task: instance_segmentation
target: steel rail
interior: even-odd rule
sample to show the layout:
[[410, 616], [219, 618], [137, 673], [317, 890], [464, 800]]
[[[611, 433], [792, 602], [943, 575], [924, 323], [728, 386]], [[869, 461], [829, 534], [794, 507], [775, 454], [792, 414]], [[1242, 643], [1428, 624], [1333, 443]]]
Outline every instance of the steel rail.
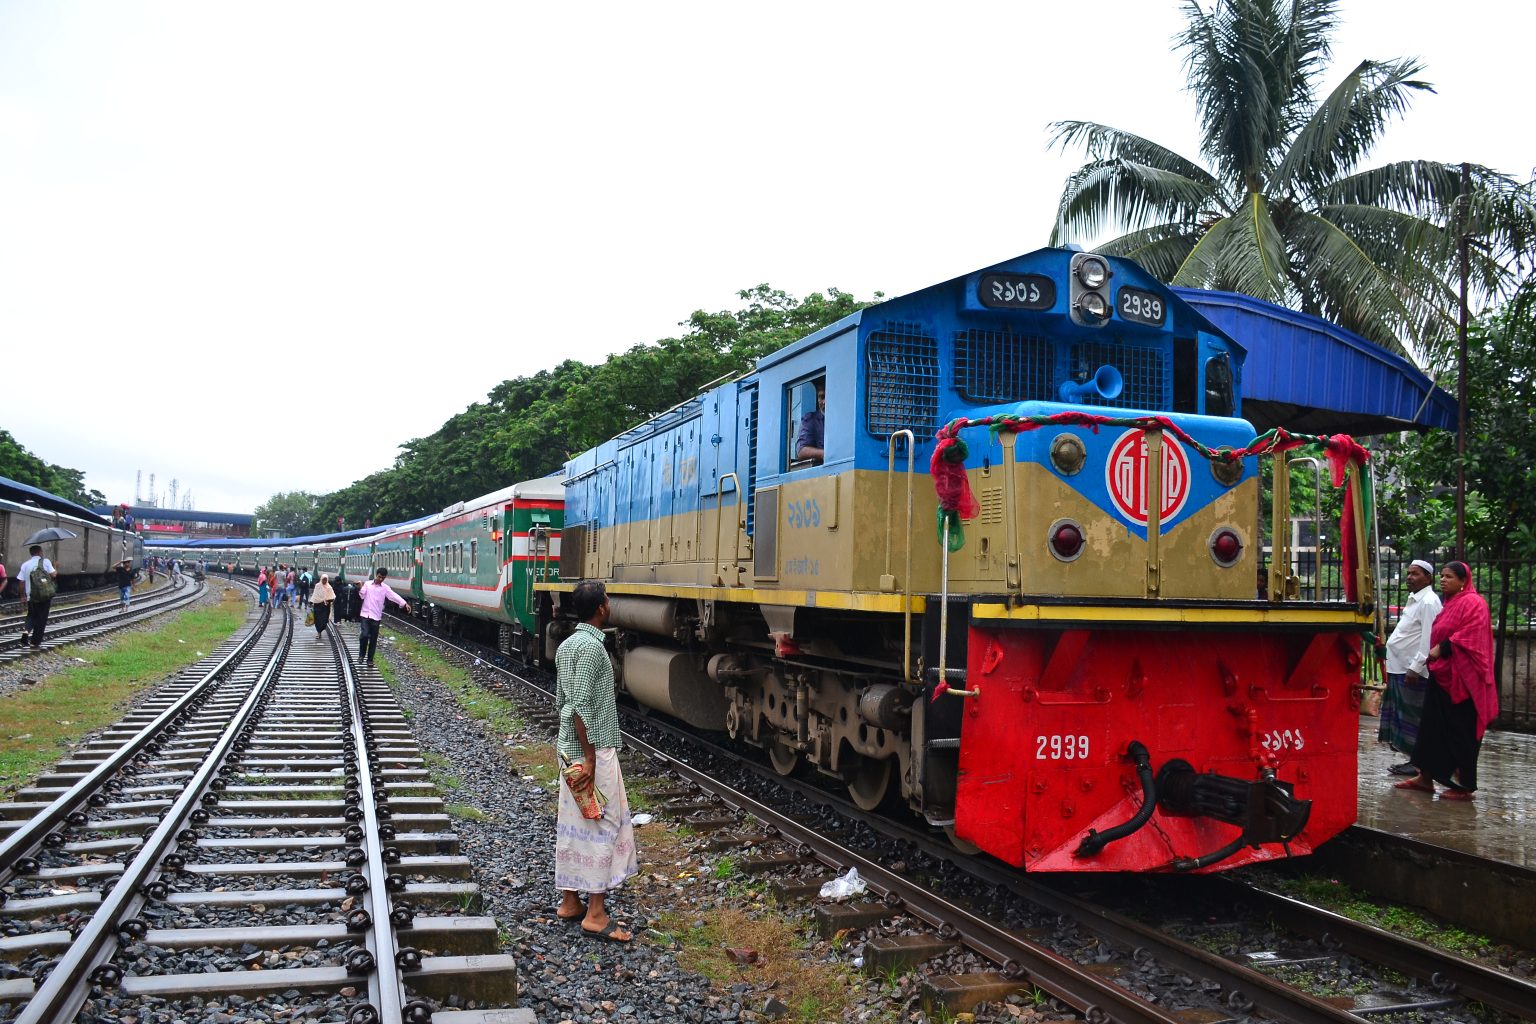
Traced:
[[[51, 644], [68, 638], [89, 639], [91, 636], [77, 636], [98, 627], [103, 632], [144, 621], [157, 615], [184, 607], [201, 596], [207, 584], [193, 584], [182, 593], [183, 587], [177, 587], [166, 593], [157, 594], [126, 611], [120, 610], [114, 614], [94, 615], [96, 608], [61, 615], [57, 621], [51, 617], [45, 643]], [[33, 654], [36, 650], [22, 643], [19, 635], [0, 642], [0, 661], [13, 661]]]
[[53, 828], [62, 822], [110, 778], [147, 746], [171, 723], [186, 714], [190, 705], [248, 656], [250, 650], [264, 633], [270, 621], [270, 606], [242, 642], [160, 714], [63, 793], [0, 843], [0, 885], [15, 877], [14, 865], [20, 859], [31, 854]]
[[[108, 961], [117, 949], [119, 924], [135, 915], [146, 902], [144, 888], [160, 871], [163, 859], [177, 848], [185, 821], [202, 799], [212, 778], [221, 770], [236, 742], [265, 701], [272, 682], [279, 676], [293, 633], [293, 617], [290, 613], [282, 618], [282, 630], [272, 655], [231, 720], [156, 827], [125, 866], [116, 884], [103, 898], [96, 912], [81, 928], [75, 940], [14, 1020], [21, 1024], [64, 1024], [73, 1020], [89, 996], [90, 988], [79, 983]], [[111, 979], [102, 978], [100, 984], [111, 985]]]
[[[1255, 1008], [1273, 1019], [1302, 1024], [1359, 1024], [1363, 1017], [1225, 957], [1169, 937], [1155, 927], [986, 862], [956, 857], [954, 849], [896, 822], [859, 812], [824, 790], [790, 779], [774, 777], [773, 782], [858, 820], [888, 836], [911, 843], [962, 868], [979, 879], [1003, 887], [1045, 911], [1076, 920], [1102, 939], [1220, 985], [1230, 1008], [1242, 1012]], [[1536, 985], [1388, 932], [1231, 879], [1210, 880], [1242, 888], [1236, 899], [1253, 898], [1299, 933], [1311, 935], [1369, 961], [1415, 976], [1443, 994], [1452, 991], [1527, 1020], [1536, 1020]], [[816, 851], [819, 860], [832, 866], [856, 863], [877, 892], [894, 895], [906, 910], [937, 927], [968, 916], [980, 929], [959, 931], [963, 942], [994, 961], [1026, 972], [1032, 981], [1062, 998], [1057, 979], [1026, 966], [991, 939], [1000, 936], [1010, 945], [1019, 939], [911, 886], [918, 896], [907, 895], [905, 882], [872, 862], [867, 871], [862, 858], [626, 732], [626, 742], [725, 802], [759, 818], [790, 840]], [[650, 717], [647, 725], [685, 738], [721, 756], [734, 757], [733, 753]], [[490, 664], [525, 686], [548, 696], [549, 691], [523, 674]], [[1087, 1007], [1067, 997], [1074, 1007], [1087, 1013]], [[1050, 959], [1061, 960], [1058, 954], [1041, 949]]]
[[786, 839], [810, 849], [824, 863], [834, 867], [856, 866], [871, 888], [884, 897], [887, 903], [939, 929], [952, 930], [960, 941], [1000, 965], [1008, 977], [1029, 981], [1085, 1015], [1089, 1021], [1114, 1021], [1120, 1024], [1183, 1024], [1181, 1018], [1092, 973], [1051, 950], [1021, 938], [941, 898], [749, 796], [731, 788], [644, 741], [625, 733], [625, 743], [728, 803], [760, 819]]
[[[365, 725], [367, 711], [349, 651], [333, 629], [328, 633], [344, 680], [351, 723], [350, 735], [355, 748], [357, 789], [363, 818], [362, 848], [367, 857], [360, 869], [368, 884], [367, 895], [370, 917], [365, 943], [374, 958], [374, 968], [368, 975], [367, 989], [374, 1020], [391, 1023], [403, 1020], [404, 990], [400, 967], [397, 962], [389, 887], [390, 876], [381, 838], [379, 804], [387, 804], [387, 794], [374, 788], [374, 777], [379, 768], [372, 732]], [[354, 1007], [348, 1019], [367, 1019], [359, 1014], [363, 1007]]]
[[1365, 959], [1429, 981], [1432, 987], [1465, 996], [1525, 1020], [1536, 1020], [1536, 984], [1376, 927], [1235, 879], [1219, 880], [1239, 890], [1239, 898], [1254, 902], [1288, 927]]

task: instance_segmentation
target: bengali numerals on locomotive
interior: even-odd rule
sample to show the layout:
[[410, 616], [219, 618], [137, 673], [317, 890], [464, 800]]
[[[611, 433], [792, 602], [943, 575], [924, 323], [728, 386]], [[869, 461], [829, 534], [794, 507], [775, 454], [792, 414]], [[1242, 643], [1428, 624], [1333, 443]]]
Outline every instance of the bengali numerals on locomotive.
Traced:
[[1125, 287], [1119, 290], [1117, 306], [1121, 318], [1131, 322], [1161, 327], [1167, 318], [1167, 306], [1163, 299], [1154, 293], [1131, 287]]
[[786, 514], [788, 525], [793, 529], [814, 528], [819, 527], [821, 520], [819, 506], [815, 499], [808, 499], [804, 501], [791, 501], [787, 503]]
[[1040, 275], [1008, 273], [983, 274], [978, 285], [978, 301], [985, 306], [995, 308], [1035, 310], [1048, 310], [1056, 304], [1056, 285], [1052, 279]]
[[1286, 750], [1291, 751], [1301, 751], [1305, 746], [1305, 742], [1301, 728], [1280, 730], [1272, 730], [1262, 735], [1260, 740], [1261, 744], [1265, 749], [1273, 752]]

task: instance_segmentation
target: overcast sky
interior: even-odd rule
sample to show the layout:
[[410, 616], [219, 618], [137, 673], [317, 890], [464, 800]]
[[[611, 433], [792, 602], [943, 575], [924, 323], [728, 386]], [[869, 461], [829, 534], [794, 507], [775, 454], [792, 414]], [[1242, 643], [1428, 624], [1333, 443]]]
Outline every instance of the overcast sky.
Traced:
[[[1197, 158], [1195, 113], [1171, 39], [1183, 22], [1175, 0], [1101, 0], [1097, 3], [443, 3], [0, 2], [0, 424], [44, 460], [76, 468], [112, 501], [133, 500], [137, 470], [164, 495], [173, 477], [201, 509], [247, 512], [278, 490], [331, 491], [392, 463], [399, 442], [428, 434], [502, 380], [673, 334], [692, 309], [736, 309], [736, 290], [766, 282], [797, 295], [834, 286], [861, 297], [916, 289], [1044, 245], [1065, 176], [1083, 154], [1047, 152], [1048, 122], [1079, 117], [1125, 127]], [[1536, 163], [1528, 109], [1532, 8], [1504, 0], [1345, 0], [1329, 85], [1363, 58], [1421, 57], [1436, 88], [1389, 130], [1373, 164], [1406, 157], [1478, 161], [1525, 178]]]

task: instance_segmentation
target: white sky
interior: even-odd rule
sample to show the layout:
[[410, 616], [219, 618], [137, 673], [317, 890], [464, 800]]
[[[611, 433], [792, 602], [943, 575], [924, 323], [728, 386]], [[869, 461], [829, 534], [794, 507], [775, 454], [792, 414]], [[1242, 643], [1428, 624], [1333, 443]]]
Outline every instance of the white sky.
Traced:
[[[1176, 0], [1101, 0], [1097, 3], [525, 3], [0, 2], [0, 425], [43, 459], [79, 469], [112, 501], [133, 499], [136, 470], [193, 491], [197, 508], [246, 512], [278, 490], [331, 491], [392, 463], [398, 443], [427, 434], [504, 379], [670, 335], [694, 308], [736, 309], [736, 290], [766, 282], [797, 295], [834, 286], [858, 295], [899, 294], [1044, 245], [1064, 178], [1083, 156], [1045, 151], [1049, 121], [1080, 118], [1122, 126], [1197, 158], [1195, 113], [1171, 39], [1183, 23]], [[1436, 88], [1391, 129], [1372, 163], [1407, 157], [1478, 161], [1525, 178], [1536, 163], [1527, 105], [1532, 7], [1503, 0], [1344, 0], [1331, 83], [1362, 58], [1421, 57]]]

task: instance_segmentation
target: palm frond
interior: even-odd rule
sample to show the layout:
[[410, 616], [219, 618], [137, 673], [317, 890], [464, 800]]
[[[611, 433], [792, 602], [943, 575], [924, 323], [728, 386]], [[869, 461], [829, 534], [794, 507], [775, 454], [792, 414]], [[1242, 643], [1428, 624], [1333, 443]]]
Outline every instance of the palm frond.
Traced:
[[[1409, 356], [1408, 335], [1438, 314], [1410, 287], [1371, 257], [1341, 227], [1316, 214], [1302, 213], [1291, 223], [1292, 258], [1297, 277], [1303, 280], [1317, 305], [1309, 310], [1392, 350]], [[1420, 290], [1433, 278], [1424, 278], [1418, 284]]]
[[1307, 194], [1351, 171], [1373, 146], [1390, 119], [1405, 113], [1414, 92], [1434, 90], [1429, 84], [1413, 77], [1424, 71], [1421, 62], [1405, 59], [1386, 62], [1363, 61], [1315, 108], [1290, 143], [1277, 170], [1272, 186]]
[[1460, 193], [1459, 166], [1442, 162], [1423, 160], [1404, 160], [1365, 170], [1315, 186], [1311, 199], [1320, 205], [1366, 205], [1387, 207], [1410, 212], [1433, 219], [1442, 214]]
[[1201, 181], [1214, 189], [1219, 187], [1217, 180], [1205, 168], [1169, 149], [1138, 135], [1095, 122], [1067, 120], [1054, 122], [1049, 126], [1052, 132], [1048, 146], [1063, 148], [1073, 145], [1082, 146], [1091, 162], [1123, 160], [1170, 172], [1195, 181]]
[[1093, 238], [1112, 222], [1130, 228], [1171, 221], [1191, 223], [1218, 198], [1209, 185], [1172, 172], [1123, 160], [1103, 160], [1084, 165], [1069, 178], [1059, 204], [1057, 221], [1051, 236], [1051, 244], [1057, 244], [1077, 238]]
[[1215, 269], [1222, 256], [1222, 250], [1233, 228], [1233, 216], [1227, 216], [1215, 222], [1197, 240], [1167, 283], [1174, 286], [1199, 287], [1213, 288], [1216, 275]]
[[1280, 150], [1302, 119], [1298, 112], [1311, 104], [1311, 77], [1329, 55], [1328, 38], [1334, 26], [1336, 4], [1330, 0], [1223, 0], [1207, 13], [1196, 0], [1186, 0], [1186, 28], [1176, 39], [1184, 51], [1187, 75], [1197, 103], [1202, 131], [1202, 154], [1224, 178], [1239, 182], [1249, 191], [1258, 191], [1265, 171], [1272, 165], [1271, 154]]
[[1157, 279], [1166, 282], [1171, 280], [1201, 237], [1199, 230], [1186, 224], [1170, 222], [1136, 230], [1099, 245], [1096, 250], [1106, 255], [1125, 257], [1134, 260]]

